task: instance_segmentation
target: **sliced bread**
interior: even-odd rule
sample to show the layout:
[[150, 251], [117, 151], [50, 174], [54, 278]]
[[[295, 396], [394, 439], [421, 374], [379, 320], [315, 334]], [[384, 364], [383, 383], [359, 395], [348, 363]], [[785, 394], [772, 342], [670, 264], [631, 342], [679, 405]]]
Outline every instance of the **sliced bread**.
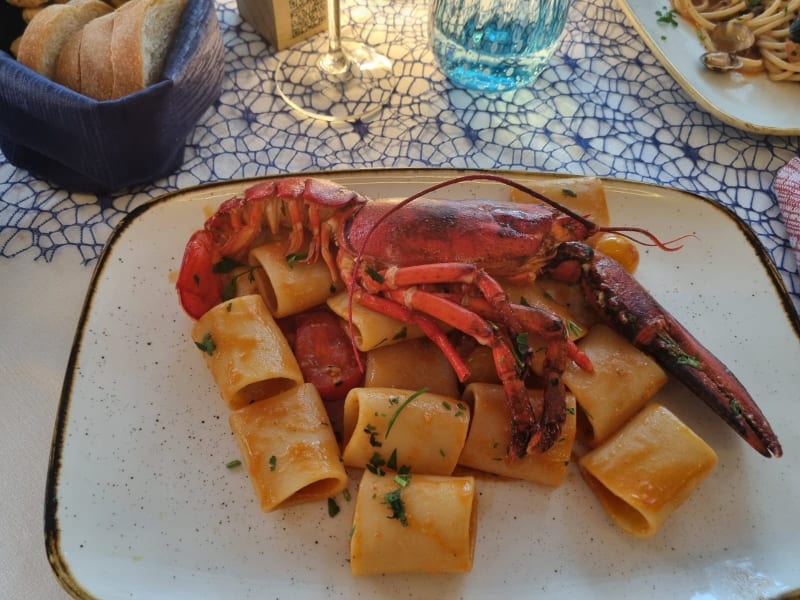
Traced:
[[98, 100], [107, 100], [113, 98], [113, 76], [112, 65], [109, 55], [109, 50], [112, 37], [114, 22], [114, 13], [110, 13], [90, 21], [83, 28], [79, 51], [80, 92], [85, 95]]
[[110, 54], [114, 72], [113, 97], [120, 97], [142, 89], [158, 81], [163, 71], [164, 64], [187, 0], [131, 0], [115, 11], [115, 19]]
[[94, 19], [111, 13], [113, 9], [101, 0], [71, 0], [67, 3], [49, 5], [34, 16], [26, 28], [20, 41], [17, 58], [22, 63], [48, 78], [52, 79], [59, 54], [63, 46], [72, 34]]

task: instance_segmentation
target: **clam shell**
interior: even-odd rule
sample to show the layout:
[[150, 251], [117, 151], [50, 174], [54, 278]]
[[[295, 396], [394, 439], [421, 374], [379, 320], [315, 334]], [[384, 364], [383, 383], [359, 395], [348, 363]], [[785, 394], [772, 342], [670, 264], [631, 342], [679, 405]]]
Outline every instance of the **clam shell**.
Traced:
[[715, 51], [705, 53], [701, 56], [701, 60], [705, 67], [713, 71], [729, 71], [738, 69], [743, 66], [743, 59], [737, 55], [729, 52]]
[[709, 33], [709, 37], [719, 52], [736, 53], [749, 49], [755, 42], [755, 37], [752, 31], [745, 25], [737, 21], [728, 21], [714, 27]]

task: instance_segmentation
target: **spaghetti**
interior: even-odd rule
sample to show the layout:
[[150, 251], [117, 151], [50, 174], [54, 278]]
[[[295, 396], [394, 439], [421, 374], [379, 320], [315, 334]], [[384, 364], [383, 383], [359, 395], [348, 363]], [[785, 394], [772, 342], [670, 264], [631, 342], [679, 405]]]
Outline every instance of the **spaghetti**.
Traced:
[[707, 34], [717, 25], [734, 20], [746, 25], [753, 33], [756, 39], [754, 47], [742, 56], [743, 64], [739, 71], [752, 73], [765, 72], [772, 81], [800, 81], [800, 44], [795, 35], [791, 35], [792, 23], [800, 17], [800, 0], [671, 0], [674, 10], [697, 28], [699, 38], [708, 51], [718, 50]]

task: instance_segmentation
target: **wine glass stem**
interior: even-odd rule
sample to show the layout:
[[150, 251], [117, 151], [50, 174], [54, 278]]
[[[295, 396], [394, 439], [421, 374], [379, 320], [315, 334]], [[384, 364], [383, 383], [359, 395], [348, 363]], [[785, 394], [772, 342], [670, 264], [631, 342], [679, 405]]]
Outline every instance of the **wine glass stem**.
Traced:
[[346, 72], [349, 66], [349, 61], [342, 49], [341, 44], [340, 5], [339, 0], [327, 0], [328, 24], [328, 51], [322, 55], [319, 62], [319, 66], [322, 70], [330, 75], [340, 75]]

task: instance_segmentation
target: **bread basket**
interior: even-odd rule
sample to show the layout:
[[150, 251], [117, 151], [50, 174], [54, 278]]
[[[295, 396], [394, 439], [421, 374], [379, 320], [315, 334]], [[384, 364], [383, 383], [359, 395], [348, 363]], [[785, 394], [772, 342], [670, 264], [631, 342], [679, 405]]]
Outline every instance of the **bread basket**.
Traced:
[[115, 100], [96, 101], [55, 83], [16, 61], [4, 48], [0, 48], [0, 149], [8, 161], [60, 187], [73, 191], [108, 193], [140, 184], [152, 182], [173, 172], [182, 164], [187, 138], [201, 116], [220, 95], [223, 76], [223, 46], [213, 0], [188, 0], [167, 57], [161, 80], [142, 90]]

